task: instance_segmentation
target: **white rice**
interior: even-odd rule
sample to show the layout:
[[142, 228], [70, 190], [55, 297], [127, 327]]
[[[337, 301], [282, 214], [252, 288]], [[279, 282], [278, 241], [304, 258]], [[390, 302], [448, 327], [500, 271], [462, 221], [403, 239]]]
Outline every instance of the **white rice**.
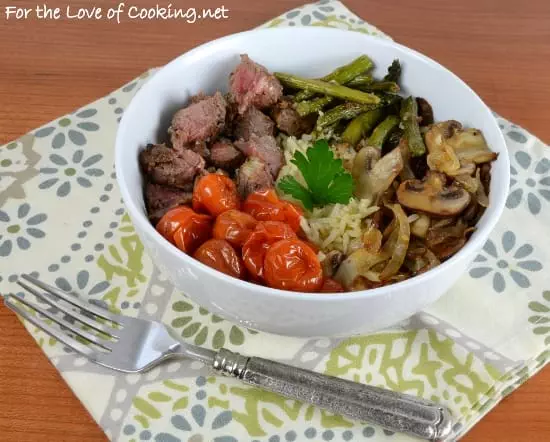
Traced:
[[[333, 250], [337, 250], [347, 255], [362, 245], [362, 235], [364, 228], [364, 220], [379, 209], [375, 206], [371, 206], [369, 200], [359, 200], [353, 197], [348, 204], [333, 204], [320, 208], [316, 208], [310, 213], [306, 213], [301, 222], [301, 226], [308, 239], [319, 247], [322, 253], [327, 253]], [[304, 135], [300, 140], [293, 137], [281, 137], [280, 141], [284, 151], [285, 163], [278, 176], [278, 182], [282, 177], [290, 175], [294, 177], [300, 182], [305, 185], [300, 172], [296, 166], [290, 162], [297, 150], [304, 154], [313, 142], [310, 135]], [[281, 194], [282, 198], [289, 199], [289, 195]]]
[[347, 205], [341, 204], [333, 204], [320, 208], [314, 209], [311, 213], [307, 213], [301, 220], [301, 227], [308, 239], [319, 247], [325, 253], [335, 250], [348, 254], [361, 246], [365, 219], [378, 211], [378, 207], [369, 205], [369, 201], [352, 198]]

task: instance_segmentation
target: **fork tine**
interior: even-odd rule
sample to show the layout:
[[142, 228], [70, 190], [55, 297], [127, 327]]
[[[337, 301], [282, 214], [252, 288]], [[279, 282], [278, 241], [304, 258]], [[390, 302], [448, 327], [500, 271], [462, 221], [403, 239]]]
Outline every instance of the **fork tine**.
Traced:
[[70, 309], [58, 302], [55, 302], [59, 299], [57, 297], [55, 301], [45, 296], [22, 281], [17, 281], [17, 284], [51, 306], [58, 309], [66, 314], [96, 330], [112, 337], [117, 337], [116, 330], [112, 328], [99, 323], [93, 319], [90, 318]]
[[60, 342], [61, 342], [76, 352], [94, 360], [96, 352], [75, 340], [61, 331], [60, 329], [53, 327], [32, 315], [15, 303], [12, 298], [16, 298], [14, 295], [8, 294], [4, 296], [4, 304], [14, 312]]
[[76, 307], [100, 317], [106, 319], [119, 325], [123, 325], [123, 321], [122, 317], [83, 301], [76, 296], [72, 296], [65, 292], [47, 284], [27, 274], [22, 274], [21, 278], [26, 280], [53, 295], [60, 298]]
[[57, 324], [70, 330], [74, 333], [85, 339], [106, 350], [110, 351], [110, 348], [106, 346], [107, 341], [97, 337], [86, 331], [82, 330], [78, 327], [63, 319], [37, 306], [20, 296], [16, 295], [8, 295], [11, 297], [15, 298], [21, 303], [32, 309], [51, 320], [57, 323]]

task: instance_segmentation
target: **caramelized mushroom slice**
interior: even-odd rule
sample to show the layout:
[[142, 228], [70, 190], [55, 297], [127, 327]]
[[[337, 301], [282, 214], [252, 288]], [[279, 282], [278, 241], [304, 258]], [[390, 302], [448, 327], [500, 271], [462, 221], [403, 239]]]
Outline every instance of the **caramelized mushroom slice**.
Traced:
[[478, 190], [479, 183], [476, 178], [470, 175], [466, 174], [461, 174], [454, 177], [455, 181], [468, 191], [470, 193], [475, 195]]
[[461, 167], [457, 170], [447, 174], [452, 177], [460, 175], [470, 175], [470, 176], [474, 174], [476, 170], [476, 164], [472, 162], [464, 161], [460, 160], [460, 165]]
[[342, 262], [345, 258], [345, 256], [341, 251], [333, 250], [327, 254], [325, 258], [322, 263], [323, 273], [325, 277], [333, 277]]
[[465, 163], [472, 162], [470, 163], [480, 164], [490, 162], [497, 158], [497, 153], [490, 151], [482, 133], [479, 129], [468, 129], [455, 131], [451, 137], [446, 141], [452, 147], [460, 162]]
[[454, 150], [453, 146], [448, 143], [448, 139], [453, 136], [456, 131], [461, 129], [461, 124], [453, 120], [447, 121], [431, 125], [425, 135], [425, 142], [428, 150], [427, 163], [430, 169], [450, 174], [460, 169], [460, 161]]
[[447, 187], [442, 185], [441, 181], [432, 177], [423, 181], [417, 180], [407, 180], [400, 185], [397, 191], [397, 198], [400, 204], [410, 209], [417, 210], [437, 216], [453, 216], [462, 212], [468, 205], [471, 199], [470, 194], [464, 189], [454, 184]]
[[355, 158], [352, 170], [352, 175], [356, 183], [355, 193], [358, 198], [373, 201], [382, 193], [388, 189], [393, 181], [403, 168], [403, 159], [399, 148], [395, 148], [394, 150], [380, 158], [380, 151], [372, 146], [366, 146], [359, 151]]

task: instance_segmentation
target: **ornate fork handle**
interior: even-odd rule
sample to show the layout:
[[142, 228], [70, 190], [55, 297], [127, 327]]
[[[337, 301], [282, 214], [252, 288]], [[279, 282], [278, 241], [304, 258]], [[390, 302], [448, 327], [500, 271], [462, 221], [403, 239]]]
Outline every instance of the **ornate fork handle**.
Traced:
[[452, 419], [448, 410], [442, 406], [414, 397], [309, 371], [261, 358], [243, 356], [223, 348], [217, 354], [212, 368], [225, 375], [235, 377], [248, 384], [280, 394], [286, 397], [309, 403], [355, 420], [377, 424], [392, 431], [401, 432], [432, 441], [443, 441], [450, 435], [452, 427]]

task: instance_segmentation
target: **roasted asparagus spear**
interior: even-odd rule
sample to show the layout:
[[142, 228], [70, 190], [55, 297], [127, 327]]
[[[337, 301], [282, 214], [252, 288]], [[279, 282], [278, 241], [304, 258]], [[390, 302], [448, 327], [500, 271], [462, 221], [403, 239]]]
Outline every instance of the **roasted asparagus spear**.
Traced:
[[402, 101], [400, 114], [404, 130], [404, 135], [407, 141], [411, 155], [415, 157], [423, 155], [425, 153], [426, 149], [419, 127], [418, 120], [418, 111], [416, 99], [410, 95], [409, 97]]
[[[346, 65], [340, 67], [320, 79], [322, 81], [340, 84], [344, 84], [373, 67], [373, 64], [369, 57], [362, 55]], [[303, 101], [309, 99], [315, 95], [314, 91], [304, 90], [296, 94], [295, 101]]]

